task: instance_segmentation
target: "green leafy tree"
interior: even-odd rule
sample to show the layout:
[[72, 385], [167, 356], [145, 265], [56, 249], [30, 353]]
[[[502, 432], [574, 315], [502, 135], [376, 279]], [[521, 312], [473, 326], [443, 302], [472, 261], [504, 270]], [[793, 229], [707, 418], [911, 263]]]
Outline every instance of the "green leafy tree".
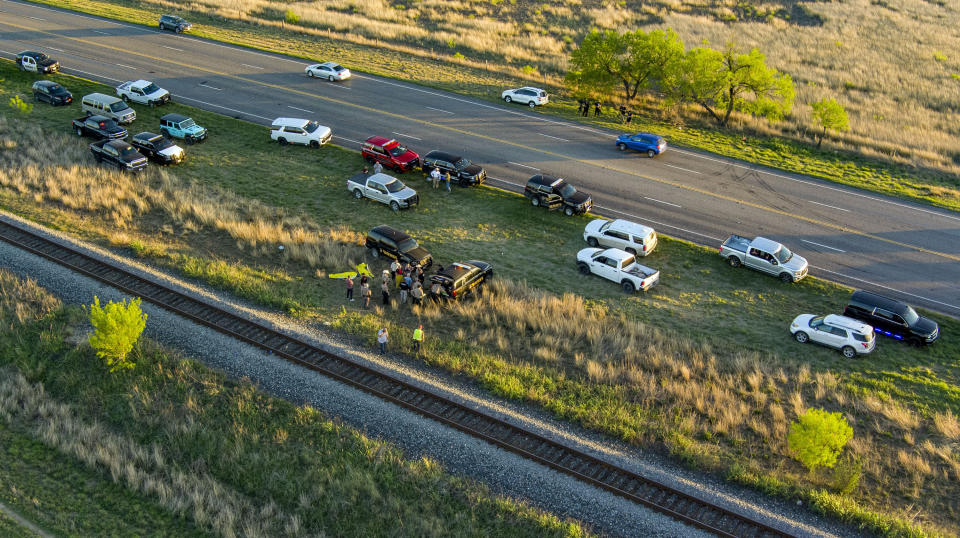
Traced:
[[89, 306], [89, 315], [90, 321], [94, 328], [94, 334], [90, 336], [89, 343], [97, 351], [97, 355], [106, 361], [111, 373], [124, 369], [132, 369], [134, 364], [128, 357], [145, 327], [147, 315], [140, 310], [140, 298], [133, 299], [128, 303], [125, 299], [122, 303], [109, 302], [105, 307], [101, 307], [98, 297], [94, 296], [94, 304]]
[[828, 129], [836, 131], [850, 131], [848, 117], [844, 107], [831, 98], [824, 98], [819, 101], [811, 105], [813, 110], [813, 119], [816, 126], [821, 129], [817, 136], [817, 148], [820, 148], [823, 140]]
[[575, 93], [584, 93], [584, 89], [589, 88], [594, 91], [590, 93], [612, 94], [618, 87], [626, 101], [634, 100], [640, 91], [658, 85], [666, 72], [672, 69], [683, 58], [684, 46], [678, 35], [671, 29], [648, 32], [640, 31], [621, 33], [611, 30], [602, 32], [594, 30], [584, 38], [580, 45], [571, 55], [572, 70], [567, 73], [567, 84], [573, 88]]
[[664, 84], [664, 90], [673, 102], [690, 102], [698, 105], [708, 112], [720, 126], [726, 126], [733, 111], [744, 112], [777, 122], [790, 113], [795, 94], [792, 79], [789, 75], [767, 66], [765, 56], [755, 48], [746, 54], [737, 53], [732, 43], [722, 52], [705, 47], [690, 49], [676, 68], [669, 71]]
[[300, 20], [300, 16], [291, 10], [289, 8], [285, 13], [285, 19], [286, 23], [293, 25], [297, 24]]
[[801, 415], [796, 422], [792, 423], [788, 435], [788, 446], [794, 457], [808, 468], [812, 472], [818, 467], [822, 466], [830, 468], [834, 466], [840, 453], [845, 445], [852, 438], [853, 430], [840, 412], [830, 413], [821, 409], [811, 408]]

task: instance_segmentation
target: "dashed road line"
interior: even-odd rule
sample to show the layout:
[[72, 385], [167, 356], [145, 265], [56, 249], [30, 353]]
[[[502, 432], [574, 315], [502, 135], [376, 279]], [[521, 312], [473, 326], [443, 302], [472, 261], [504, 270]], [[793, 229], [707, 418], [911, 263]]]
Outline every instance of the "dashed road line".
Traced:
[[450, 114], [454, 114], [454, 112], [449, 111], [432, 107], [428, 106], [425, 107], [425, 108], [443, 113]]
[[132, 70], [136, 70], [138, 68], [131, 66], [127, 65], [118, 63], [117, 66], [130, 69]]
[[645, 199], [662, 204], [671, 206], [679, 208], [683, 207], [682, 206], [677, 204], [672, 203], [649, 197], [645, 196], [644, 197]]
[[417, 140], [422, 140], [422, 138], [417, 137], [407, 134], [396, 132], [392, 132], [392, 134], [396, 134], [396, 135]]
[[288, 108], [304, 112], [311, 114], [315, 114], [315, 112], [310, 110], [305, 109], [288, 105]]
[[222, 88], [220, 88], [212, 86], [202, 83], [198, 83], [198, 86], [200, 86], [204, 87], [218, 91], [222, 91]]
[[344, 140], [353, 143], [358, 144], [362, 144], [362, 142], [348, 138], [337, 135], [336, 135], [332, 138], [336, 138]]
[[112, 34], [98, 30], [92, 30], [93, 32], [104, 35], [110, 35]]
[[569, 140], [567, 139], [562, 138], [537, 132], [538, 135], [546, 137], [551, 138], [565, 142], [569, 142]]
[[245, 66], [251, 68], [263, 70], [264, 68], [260, 66], [253, 65], [244, 63], [239, 64], [242, 66]]
[[164, 48], [180, 52], [184, 52], [183, 49], [172, 47], [165, 45], [160, 45]]
[[534, 170], [540, 170], [540, 168], [535, 167], [523, 164], [510, 161], [507, 161], [507, 164], [511, 164], [517, 166]]
[[815, 242], [803, 239], [800, 241], [810, 244], [829, 249], [838, 252], [843, 253], [847, 252], [845, 250], [841, 250], [841, 249], [830, 246]]
[[245, 115], [258, 118], [269, 121], [273, 119], [248, 112], [227, 107], [192, 98], [181, 96], [177, 96], [178, 99], [187, 100], [218, 108]]
[[89, 72], [74, 68], [70, 67], [69, 70], [75, 72], [80, 73], [94, 77], [98, 77], [98, 78], [107, 80], [119, 83], [123, 81], [102, 75]]
[[677, 169], [696, 174], [702, 174], [702, 172], [696, 171], [665, 163], [661, 163], [665, 166]]
[[810, 200], [808, 200], [808, 202], [814, 204], [841, 211], [848, 212], [850, 211], [847, 209], [825, 204], [818, 202]]

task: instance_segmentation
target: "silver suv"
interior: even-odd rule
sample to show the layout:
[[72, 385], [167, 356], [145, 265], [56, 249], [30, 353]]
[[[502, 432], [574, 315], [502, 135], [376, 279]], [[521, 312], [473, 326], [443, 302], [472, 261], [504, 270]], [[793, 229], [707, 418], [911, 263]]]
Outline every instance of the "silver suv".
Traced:
[[584, 240], [592, 247], [600, 246], [617, 248], [638, 256], [645, 256], [651, 253], [657, 243], [657, 234], [652, 228], [621, 219], [612, 220], [596, 219], [587, 224], [584, 233]]
[[817, 316], [810, 314], [804, 314], [796, 317], [791, 324], [790, 329], [795, 339], [801, 343], [814, 342], [840, 350], [846, 358], [853, 358], [860, 354], [870, 353], [875, 349], [876, 343], [873, 330], [871, 326], [854, 319], [838, 315]]

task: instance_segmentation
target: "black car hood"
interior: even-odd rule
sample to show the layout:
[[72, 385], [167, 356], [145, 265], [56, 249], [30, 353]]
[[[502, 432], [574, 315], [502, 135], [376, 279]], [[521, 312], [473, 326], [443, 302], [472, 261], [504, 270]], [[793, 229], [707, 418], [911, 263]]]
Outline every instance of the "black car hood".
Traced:
[[117, 134], [126, 132], [124, 128], [118, 126], [114, 127], [104, 128], [103, 131], [104, 132], [108, 134]]
[[430, 257], [429, 253], [426, 249], [421, 246], [418, 246], [415, 248], [404, 252], [404, 254], [413, 260], [420, 261]]
[[459, 171], [463, 174], [467, 176], [474, 177], [480, 174], [483, 170], [482, 166], [472, 164]]
[[564, 201], [573, 204], [580, 205], [590, 200], [590, 195], [580, 191], [579, 191]]
[[38, 62], [38, 64], [44, 67], [48, 67], [57, 63], [57, 61], [49, 58], [48, 59], [41, 61]]
[[928, 318], [921, 316], [913, 326], [912, 329], [916, 332], [923, 335], [928, 335], [933, 333], [937, 328], [938, 324], [932, 320]]

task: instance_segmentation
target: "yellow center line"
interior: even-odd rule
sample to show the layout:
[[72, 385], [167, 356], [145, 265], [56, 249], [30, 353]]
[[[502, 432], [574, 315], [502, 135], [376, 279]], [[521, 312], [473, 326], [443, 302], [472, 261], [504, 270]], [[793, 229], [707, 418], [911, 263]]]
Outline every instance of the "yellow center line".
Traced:
[[838, 231], [859, 236], [960, 262], [960, 256], [937, 251], [898, 241], [848, 227], [793, 213], [672, 181], [610, 166], [599, 162], [576, 158], [550, 151], [454, 127], [325, 96], [199, 66], [95, 42], [80, 38], [63, 35], [3, 21], [2, 24], [25, 30], [32, 31], [93, 46], [181, 67], [191, 69], [285, 92], [304, 96], [368, 112], [415, 123], [435, 129], [440, 129], [543, 154], [554, 158], [576, 162], [584, 165], [621, 173], [706, 196], [742, 205], [770, 213], [792, 218]]

